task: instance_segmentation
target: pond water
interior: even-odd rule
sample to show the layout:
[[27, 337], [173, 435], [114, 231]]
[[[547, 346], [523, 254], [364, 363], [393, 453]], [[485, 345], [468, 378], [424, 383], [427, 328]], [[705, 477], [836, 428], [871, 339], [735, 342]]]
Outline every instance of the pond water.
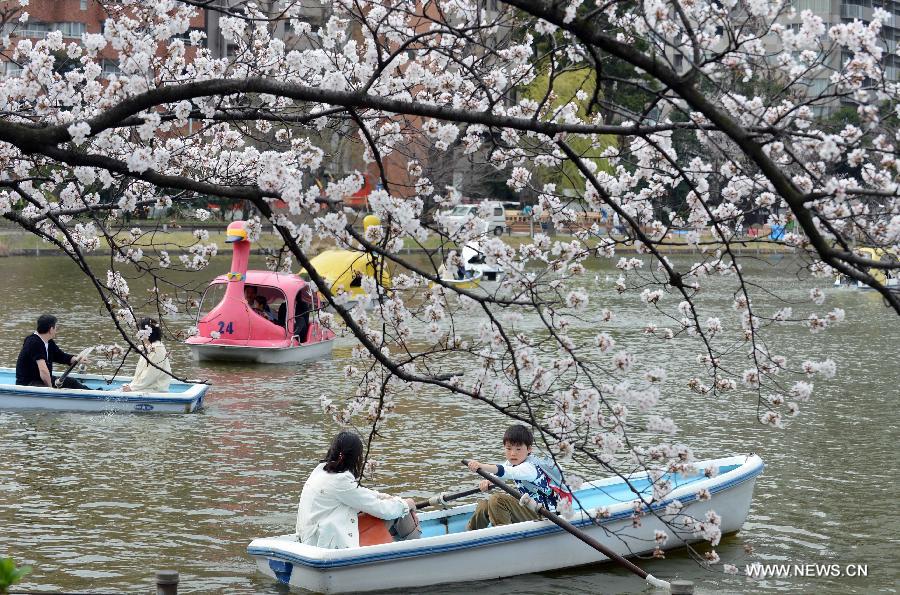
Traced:
[[[351, 340], [339, 339], [332, 359], [301, 366], [198, 365], [189, 361], [186, 347], [169, 343], [175, 368], [184, 375], [213, 381], [204, 412], [194, 415], [104, 415], [0, 410], [0, 552], [34, 568], [19, 591], [147, 592], [155, 569], [170, 568], [181, 572], [180, 593], [284, 593], [280, 587], [257, 572], [245, 548], [254, 537], [292, 532], [301, 486], [338, 427], [320, 412], [319, 395], [339, 396], [353, 387], [341, 371], [351, 358]], [[661, 409], [682, 427], [679, 437], [701, 458], [756, 452], [768, 466], [758, 481], [749, 519], [740, 533], [725, 538], [718, 550], [723, 560], [742, 567], [749, 562], [804, 564], [867, 564], [868, 577], [799, 577], [760, 581], [703, 570], [682, 551], [639, 563], [657, 577], [694, 579], [698, 592], [896, 592], [898, 584], [896, 482], [900, 329], [897, 318], [874, 293], [829, 288], [826, 306], [845, 308], [848, 321], [813, 342], [808, 332], [790, 331], [777, 337], [780, 354], [835, 359], [840, 374], [832, 380], [816, 379], [816, 394], [786, 431], [756, 424], [754, 399], [746, 395], [713, 399], [692, 395], [684, 385], [697, 346], [678, 340], [662, 344], [641, 335], [642, 326], [654, 316], [642, 306], [626, 305], [613, 288], [615, 274], [608, 263], [594, 263], [591, 300], [581, 333], [595, 333], [599, 308], [613, 307], [619, 314], [608, 326], [617, 340], [635, 350], [642, 363], [667, 362], [670, 372]], [[458, 462], [463, 455], [492, 461], [502, 455], [501, 435], [508, 421], [471, 401], [429, 389], [418, 389], [399, 395], [398, 415], [388, 423], [375, 454], [383, 463], [372, 486], [414, 497], [471, 487], [474, 479]], [[21, 343], [40, 314], [48, 310], [60, 316], [59, 344], [70, 352], [115, 337], [92, 287], [68, 260], [56, 257], [0, 258], [8, 298], [0, 302], [0, 362], [13, 367]], [[429, 593], [581, 593], [649, 591], [640, 580], [609, 563], [592, 567], [492, 581], [426, 588]], [[776, 257], [744, 264], [764, 288], [777, 289], [790, 298], [802, 298], [813, 284], [796, 280], [794, 263]], [[726, 320], [732, 315], [727, 287], [710, 289], [703, 302]], [[226, 270], [228, 259], [218, 258], [212, 271]], [[105, 273], [103, 258], [92, 263]]]

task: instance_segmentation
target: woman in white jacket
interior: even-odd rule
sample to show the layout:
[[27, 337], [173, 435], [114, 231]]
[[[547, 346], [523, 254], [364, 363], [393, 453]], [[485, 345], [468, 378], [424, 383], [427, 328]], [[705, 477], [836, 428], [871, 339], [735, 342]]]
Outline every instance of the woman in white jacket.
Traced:
[[168, 392], [171, 379], [171, 368], [167, 351], [161, 340], [163, 336], [158, 322], [151, 318], [143, 318], [137, 324], [138, 332], [143, 344], [143, 352], [136, 366], [134, 377], [130, 383], [122, 386], [121, 390], [127, 392]]
[[415, 518], [415, 500], [386, 495], [357, 484], [363, 468], [363, 446], [360, 437], [353, 432], [343, 431], [335, 437], [326, 455], [325, 460], [316, 467], [304, 485], [299, 502], [296, 529], [296, 533], [301, 543], [332, 549], [359, 547], [358, 513], [363, 512], [382, 519], [397, 519], [412, 513]]

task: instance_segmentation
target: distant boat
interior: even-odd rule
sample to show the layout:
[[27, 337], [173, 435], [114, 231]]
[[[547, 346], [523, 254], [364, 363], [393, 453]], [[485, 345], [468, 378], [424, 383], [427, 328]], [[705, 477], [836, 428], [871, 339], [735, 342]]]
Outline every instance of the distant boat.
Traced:
[[[897, 255], [893, 250], [887, 249], [868, 247], [857, 247], [852, 251], [857, 255], [867, 259], [879, 262], [884, 261], [892, 262], [900, 268]], [[890, 276], [886, 270], [877, 268], [871, 268], [866, 272], [877, 281], [886, 287], [891, 288], [900, 288], [900, 279]], [[858, 280], [850, 278], [842, 274], [836, 274], [834, 280], [834, 286], [839, 287], [852, 287], [865, 290], [872, 289], [870, 286]]]
[[498, 264], [488, 264], [481, 248], [478, 244], [470, 242], [465, 244], [461, 252], [461, 256], [464, 268], [470, 275], [480, 274], [479, 289], [489, 294], [494, 294], [500, 286], [506, 274], [505, 269]]
[[[483, 275], [481, 271], [475, 271], [474, 274], [461, 279], [441, 277], [441, 282], [460, 289], [471, 290], [479, 289], [481, 279]], [[432, 286], [439, 285], [432, 282]]]
[[[363, 250], [333, 249], [323, 251], [311, 259], [310, 264], [325, 281], [325, 287], [334, 295], [346, 294], [346, 306], [352, 308], [366, 297], [362, 282], [363, 276], [376, 279], [378, 290], [383, 291], [391, 287], [391, 276], [378, 258]], [[373, 215], [367, 215], [363, 221], [363, 231], [373, 225], [380, 225], [380, 219]], [[364, 301], [366, 309], [370, 309], [374, 304]], [[305, 270], [301, 270], [300, 275], [305, 278], [309, 276]]]
[[[245, 221], [235, 221], [228, 226], [226, 242], [234, 244], [231, 271], [214, 279], [207, 288], [201, 301], [197, 324], [198, 334], [185, 340], [195, 360], [233, 361], [271, 364], [298, 363], [331, 356], [335, 334], [319, 324], [318, 315], [321, 308], [320, 298], [314, 286], [297, 275], [257, 270], [247, 270], [250, 248]], [[263, 297], [271, 317], [252, 308], [247, 300], [245, 288], [252, 288], [253, 295]], [[208, 312], [204, 312], [210, 303], [215, 304]]]
[[[365, 291], [362, 286], [362, 278], [366, 276], [374, 278], [378, 275], [376, 261], [368, 252], [345, 250], [325, 250], [310, 260], [310, 264], [324, 278], [326, 286], [333, 295], [346, 294], [347, 299], [346, 303], [347, 307], [353, 307], [365, 297]], [[379, 288], [389, 287], [391, 277], [382, 269]], [[305, 275], [305, 271], [301, 271], [300, 275]], [[373, 304], [367, 304], [368, 308]]]
[[208, 384], [172, 382], [168, 393], [141, 393], [121, 391], [121, 387], [132, 379], [121, 379], [108, 384], [103, 376], [90, 374], [69, 374], [70, 377], [79, 379], [82, 383], [94, 390], [60, 389], [15, 385], [15, 368], [0, 368], [0, 410], [13, 409], [40, 409], [65, 411], [159, 413], [191, 413], [202, 407], [203, 398], [209, 388]]
[[[425, 586], [443, 583], [492, 579], [595, 563], [607, 560], [601, 554], [547, 520], [532, 521], [471, 531], [464, 530], [475, 506], [475, 504], [420, 514], [422, 538], [346, 549], [327, 549], [300, 543], [294, 535], [255, 539], [248, 545], [248, 553], [256, 560], [259, 571], [280, 583], [320, 593], [342, 593], [389, 589], [409, 589], [421, 592]], [[713, 510], [721, 517], [719, 528], [723, 534], [738, 532], [748, 515], [756, 477], [763, 471], [763, 462], [757, 455], [729, 457], [695, 463], [700, 473], [690, 476], [668, 473], [662, 478], [671, 482], [673, 489], [663, 500], [652, 505], [655, 514], [643, 515], [639, 528], [632, 525], [634, 492], [620, 477], [614, 477], [588, 483], [575, 492], [576, 501], [598, 519], [600, 527], [579, 508], [571, 522], [617, 554], [628, 556], [651, 553], [656, 546], [655, 531], [665, 531], [669, 537], [661, 549], [671, 549], [703, 540], [690, 529], [681, 529], [677, 535], [655, 515], [660, 516], [678, 527], [681, 520], [692, 518], [705, 523], [707, 512]], [[647, 501], [652, 500], [653, 488], [646, 472], [629, 475], [631, 483]], [[666, 506], [677, 501], [683, 506], [678, 514], [666, 514]], [[711, 466], [718, 474], [708, 478], [703, 471]], [[701, 490], [707, 490], [713, 499], [701, 499]], [[597, 508], [605, 511], [598, 517]]]

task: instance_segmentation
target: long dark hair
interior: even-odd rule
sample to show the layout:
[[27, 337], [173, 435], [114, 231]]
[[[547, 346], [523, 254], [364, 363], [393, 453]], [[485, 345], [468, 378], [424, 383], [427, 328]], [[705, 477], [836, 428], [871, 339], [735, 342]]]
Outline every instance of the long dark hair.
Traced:
[[323, 462], [325, 463], [324, 469], [331, 473], [338, 473], [350, 470], [357, 479], [362, 475], [363, 465], [363, 444], [359, 435], [351, 431], [341, 431], [333, 440]]
[[149, 318], [142, 318], [137, 324], [138, 330], [144, 330], [148, 328], [150, 329], [150, 334], [147, 339], [148, 343], [153, 343], [161, 340], [162, 334], [159, 324], [156, 320]]

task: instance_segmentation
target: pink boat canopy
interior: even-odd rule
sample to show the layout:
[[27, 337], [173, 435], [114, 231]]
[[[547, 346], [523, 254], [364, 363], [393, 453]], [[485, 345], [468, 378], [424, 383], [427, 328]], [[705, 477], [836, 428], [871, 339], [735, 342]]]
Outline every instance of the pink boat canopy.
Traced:
[[314, 314], [320, 309], [320, 298], [312, 285], [297, 275], [259, 270], [247, 270], [250, 248], [247, 225], [245, 221], [235, 221], [228, 226], [226, 242], [233, 243], [233, 254], [230, 272], [215, 278], [204, 292], [197, 324], [198, 334], [185, 341], [190, 345], [220, 345], [224, 347], [256, 347], [266, 349], [300, 346], [334, 339], [334, 333], [320, 326]]

